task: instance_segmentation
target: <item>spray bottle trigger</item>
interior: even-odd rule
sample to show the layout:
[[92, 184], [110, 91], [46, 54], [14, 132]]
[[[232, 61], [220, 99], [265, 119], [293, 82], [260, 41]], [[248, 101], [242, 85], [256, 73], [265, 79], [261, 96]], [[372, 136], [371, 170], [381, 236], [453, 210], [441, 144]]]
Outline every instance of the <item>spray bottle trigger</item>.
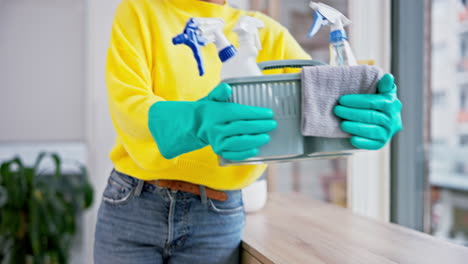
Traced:
[[205, 72], [203, 63], [203, 59], [201, 55], [201, 51], [200, 47], [204, 46], [213, 41], [213, 36], [209, 35], [205, 37], [201, 29], [202, 25], [199, 20], [195, 19], [196, 18], [191, 18], [186, 24], [183, 33], [176, 36], [172, 39], [173, 45], [178, 45], [182, 44], [188, 46], [192, 50], [194, 58], [195, 58], [200, 76], [203, 76]]
[[315, 17], [312, 25], [308, 34], [308, 37], [311, 38], [320, 30], [321, 26], [326, 24], [327, 19], [323, 16], [317, 11], [315, 13]]

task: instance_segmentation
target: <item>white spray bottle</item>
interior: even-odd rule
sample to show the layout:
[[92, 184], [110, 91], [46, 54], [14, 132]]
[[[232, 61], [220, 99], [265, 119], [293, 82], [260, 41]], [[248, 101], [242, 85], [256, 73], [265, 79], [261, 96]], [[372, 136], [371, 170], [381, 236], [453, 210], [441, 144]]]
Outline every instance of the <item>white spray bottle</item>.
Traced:
[[[241, 62], [244, 66], [238, 69], [236, 76], [231, 76], [231, 77], [254, 76], [263, 75], [256, 62], [259, 50], [262, 48], [259, 36], [258, 30], [264, 27], [263, 21], [253, 17], [244, 15], [239, 20], [233, 29], [233, 31], [237, 33], [239, 41], [239, 54], [233, 58], [233, 63], [239, 65]], [[248, 213], [258, 211], [265, 206], [267, 199], [267, 182], [265, 177], [264, 176], [242, 190], [245, 211]]]
[[236, 71], [233, 75], [228, 77], [235, 77], [256, 76], [263, 75], [257, 64], [256, 59], [261, 48], [261, 44], [258, 30], [264, 27], [264, 24], [262, 20], [249, 16], [243, 15], [238, 21], [233, 30], [238, 36], [239, 44], [239, 54], [234, 57], [232, 63], [238, 65], [242, 65], [244, 66]]
[[348, 66], [357, 65], [356, 59], [347, 40], [347, 36], [344, 27], [350, 24], [350, 20], [337, 10], [327, 5], [320, 3], [310, 2], [310, 7], [315, 10], [315, 20], [307, 37], [311, 37], [317, 33], [323, 25], [330, 26], [331, 31], [330, 32], [330, 65], [335, 66]]

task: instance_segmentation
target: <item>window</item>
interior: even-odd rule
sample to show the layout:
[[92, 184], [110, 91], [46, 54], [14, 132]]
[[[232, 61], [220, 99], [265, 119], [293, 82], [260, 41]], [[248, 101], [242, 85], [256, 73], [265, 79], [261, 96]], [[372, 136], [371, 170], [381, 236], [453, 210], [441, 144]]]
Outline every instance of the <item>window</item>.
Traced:
[[400, 89], [400, 96], [406, 108], [402, 113], [406, 131], [400, 134], [394, 143], [392, 183], [392, 220], [397, 223], [426, 232], [442, 239], [464, 245], [468, 245], [468, 144], [468, 19], [467, 1], [458, 0], [441, 0], [413, 1], [395, 0], [393, 6], [394, 44], [394, 69], [402, 87], [411, 87], [411, 89]]

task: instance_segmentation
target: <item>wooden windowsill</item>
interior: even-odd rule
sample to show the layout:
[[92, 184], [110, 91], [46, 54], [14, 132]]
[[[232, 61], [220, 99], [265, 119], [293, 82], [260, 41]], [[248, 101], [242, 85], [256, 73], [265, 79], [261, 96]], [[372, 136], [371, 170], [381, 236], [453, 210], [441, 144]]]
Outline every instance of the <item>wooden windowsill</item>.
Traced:
[[269, 201], [265, 209], [258, 213], [248, 215], [243, 241], [243, 263], [285, 263], [289, 264], [322, 263], [332, 264], [355, 263], [422, 263], [426, 264], [455, 263], [468, 263], [468, 248], [437, 239], [426, 234], [415, 231], [393, 224], [385, 223], [352, 214], [349, 210], [307, 198], [297, 194], [288, 195], [282, 194], [270, 194]]

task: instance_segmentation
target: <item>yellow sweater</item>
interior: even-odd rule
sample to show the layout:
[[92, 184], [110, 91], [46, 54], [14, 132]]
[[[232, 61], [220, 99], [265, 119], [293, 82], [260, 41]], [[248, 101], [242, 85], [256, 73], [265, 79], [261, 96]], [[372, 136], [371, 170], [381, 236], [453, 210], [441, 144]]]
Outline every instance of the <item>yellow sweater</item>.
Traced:
[[199, 77], [197, 67], [191, 51], [188, 47], [172, 45], [172, 38], [183, 31], [185, 24], [190, 17], [220, 17], [226, 22], [225, 33], [228, 39], [237, 47], [238, 43], [236, 34], [231, 31], [238, 19], [245, 14], [256, 17], [264, 21], [266, 27], [260, 31], [260, 37], [263, 48], [258, 57], [258, 61], [286, 59], [310, 59], [285, 28], [270, 18], [260, 13], [235, 9], [227, 5], [220, 5], [194, 0], [124, 0], [117, 9], [113, 25], [110, 46], [107, 59], [106, 75], [110, 112], [117, 134], [117, 140], [111, 152], [110, 157], [116, 169], [121, 172], [143, 180], [158, 179], [169, 179], [186, 181], [222, 190], [240, 189], [255, 181], [265, 169], [266, 165], [258, 165], [219, 167], [216, 155], [209, 146], [199, 150], [184, 154], [168, 161], [160, 154], [148, 128], [148, 111], [151, 105], [161, 100], [194, 101], [206, 96], [220, 81], [221, 63], [218, 58], [216, 48], [212, 44], [203, 48], [202, 54], [206, 71], [205, 76]]

